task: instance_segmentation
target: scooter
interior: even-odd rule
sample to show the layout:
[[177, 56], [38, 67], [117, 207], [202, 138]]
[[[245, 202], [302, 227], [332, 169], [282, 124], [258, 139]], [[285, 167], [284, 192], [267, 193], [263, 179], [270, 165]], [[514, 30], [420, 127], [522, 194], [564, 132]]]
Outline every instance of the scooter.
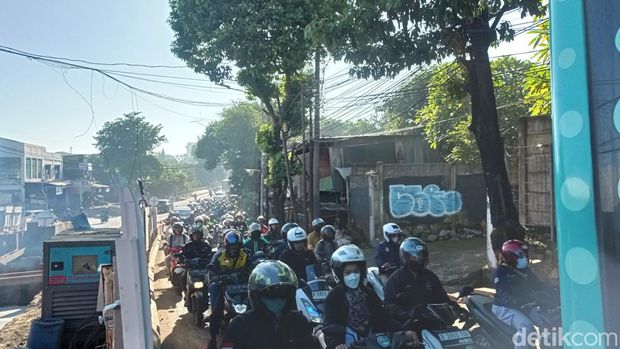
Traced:
[[377, 295], [383, 302], [385, 298], [384, 293], [384, 288], [385, 286], [380, 278], [380, 274], [390, 275], [399, 268], [395, 266], [388, 266], [390, 267], [380, 269], [379, 267], [369, 267], [367, 270], [367, 279], [370, 284]]
[[185, 267], [180, 262], [181, 259], [183, 259], [182, 254], [182, 247], [170, 247], [167, 249], [168, 255], [166, 256], [169, 276], [169, 278], [173, 286], [177, 288], [180, 291], [182, 291], [182, 276], [185, 271]]
[[307, 266], [312, 269], [307, 271], [307, 275], [309, 275], [310, 281], [306, 282], [301, 280], [299, 287], [296, 292], [296, 301], [297, 309], [315, 326], [319, 326], [323, 324], [325, 319], [324, 317], [325, 311], [324, 304], [328, 294], [332, 288], [327, 280], [320, 278], [316, 278], [313, 269], [313, 266]]
[[193, 314], [194, 322], [200, 328], [204, 327], [205, 321], [204, 312], [209, 308], [208, 295], [208, 271], [207, 267], [209, 260], [202, 258], [196, 258], [186, 261], [187, 271], [187, 287], [186, 291], [187, 303], [187, 308], [189, 313]]
[[223, 319], [224, 323], [222, 329], [225, 329], [233, 318], [248, 311], [250, 309], [250, 305], [248, 293], [248, 286], [247, 279], [243, 278], [236, 274], [226, 275], [219, 276], [215, 282], [221, 282], [221, 287], [224, 291], [224, 317]]
[[[514, 348], [513, 337], [516, 331], [510, 326], [499, 320], [492, 311], [492, 307], [494, 298], [489, 296], [478, 293], [471, 287], [464, 287], [459, 294], [459, 298], [464, 299], [470, 314], [470, 318], [465, 322], [464, 329], [470, 329], [475, 343], [479, 348]], [[561, 323], [559, 306], [542, 308], [541, 317], [546, 322], [546, 328], [559, 327]], [[528, 308], [539, 306], [533, 302], [523, 307]], [[551, 348], [561, 348], [561, 346], [548, 346]], [[524, 313], [530, 313], [524, 309]], [[478, 326], [472, 330], [477, 324]]]
[[388, 332], [372, 333], [365, 338], [360, 338], [356, 332], [350, 328], [337, 325], [329, 325], [316, 332], [316, 336], [323, 349], [328, 348], [324, 338], [325, 334], [330, 334], [340, 336], [344, 333], [346, 343], [348, 349], [383, 349], [387, 348], [396, 349], [422, 349], [423, 347], [418, 343], [412, 342], [404, 332]]
[[406, 322], [404, 326], [418, 333], [424, 345], [424, 349], [443, 349], [447, 348], [462, 349], [474, 349], [474, 342], [471, 333], [468, 329], [463, 330], [453, 325], [459, 317], [451, 305], [445, 303], [441, 304], [429, 304], [416, 311], [415, 318]]

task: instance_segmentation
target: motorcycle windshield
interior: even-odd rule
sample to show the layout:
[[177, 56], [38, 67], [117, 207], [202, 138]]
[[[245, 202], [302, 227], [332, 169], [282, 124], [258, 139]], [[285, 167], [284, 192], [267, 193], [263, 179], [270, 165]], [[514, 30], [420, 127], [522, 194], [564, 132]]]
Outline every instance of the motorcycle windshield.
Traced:
[[248, 285], [246, 284], [228, 284], [226, 287], [226, 292], [231, 295], [246, 294], [248, 289]]
[[457, 317], [452, 307], [449, 304], [444, 303], [440, 304], [428, 304], [427, 309], [428, 311], [423, 315], [430, 320], [438, 321], [442, 323], [446, 326], [449, 326], [453, 324]]
[[307, 279], [306, 282], [309, 282], [317, 279], [316, 273], [314, 265], [307, 265], [305, 269], [306, 271], [306, 275]]

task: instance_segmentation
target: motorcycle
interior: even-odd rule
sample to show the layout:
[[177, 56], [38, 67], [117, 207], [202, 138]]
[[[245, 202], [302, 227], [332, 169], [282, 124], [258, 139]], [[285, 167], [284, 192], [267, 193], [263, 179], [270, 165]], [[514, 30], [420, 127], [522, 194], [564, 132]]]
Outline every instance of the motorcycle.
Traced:
[[247, 312], [250, 308], [247, 278], [242, 277], [237, 274], [232, 274], [230, 275], [223, 275], [218, 277], [221, 287], [224, 291], [224, 316], [223, 320], [224, 322], [222, 329], [226, 328], [232, 319], [238, 315]]
[[208, 271], [207, 267], [209, 260], [202, 258], [195, 258], [186, 261], [187, 271], [187, 288], [186, 292], [187, 302], [187, 308], [189, 313], [193, 314], [194, 321], [197, 326], [202, 328], [205, 324], [204, 312], [209, 308], [208, 295]]
[[386, 268], [381, 267], [381, 269], [378, 267], [369, 267], [367, 270], [367, 278], [370, 284], [377, 295], [381, 301], [384, 301], [384, 289], [385, 285], [383, 283], [381, 279], [380, 274], [390, 275], [399, 268], [395, 266], [390, 266]]
[[345, 334], [345, 343], [348, 343], [347, 348], [350, 349], [383, 349], [387, 348], [398, 349], [421, 349], [421, 344], [414, 342], [403, 332], [388, 332], [372, 333], [365, 338], [359, 338], [359, 335], [352, 329], [338, 325], [329, 325], [316, 332], [316, 335], [323, 349], [327, 348], [327, 344], [325, 343], [324, 336], [326, 334], [340, 335]]
[[[494, 298], [483, 294], [476, 293], [472, 287], [464, 287], [459, 294], [459, 298], [464, 299], [471, 316], [465, 323], [463, 329], [470, 329], [472, 333], [474, 341], [479, 348], [510, 348], [514, 347], [513, 340], [516, 330], [499, 319], [492, 311], [492, 307]], [[559, 305], [546, 307], [541, 304], [537, 304], [534, 302], [524, 305], [522, 310], [525, 314], [529, 313], [528, 308], [535, 307], [541, 307], [541, 318], [545, 322], [545, 328], [559, 327], [561, 322]], [[557, 346], [550, 345], [549, 348], [561, 348], [561, 345]], [[476, 325], [479, 327], [472, 329]]]
[[474, 342], [472, 336], [469, 330], [462, 330], [453, 325], [459, 317], [451, 305], [445, 303], [441, 304], [429, 304], [425, 306], [421, 306], [417, 311], [414, 319], [407, 321], [405, 327], [417, 332], [426, 349], [442, 349], [447, 348], [474, 349]]
[[182, 281], [182, 276], [185, 271], [185, 267], [182, 265], [181, 260], [183, 259], [182, 254], [182, 247], [168, 247], [167, 250], [166, 262], [167, 262], [169, 277], [170, 281], [175, 288], [176, 288], [180, 294], [183, 288]]
[[[325, 319], [324, 317], [325, 311], [324, 304], [327, 297], [332, 288], [327, 280], [320, 278], [316, 278], [313, 270], [307, 272], [311, 281], [305, 282], [304, 280], [300, 280], [299, 287], [296, 292], [296, 301], [297, 309], [315, 326], [319, 326], [323, 324]], [[307, 268], [313, 268], [313, 266], [309, 266]]]

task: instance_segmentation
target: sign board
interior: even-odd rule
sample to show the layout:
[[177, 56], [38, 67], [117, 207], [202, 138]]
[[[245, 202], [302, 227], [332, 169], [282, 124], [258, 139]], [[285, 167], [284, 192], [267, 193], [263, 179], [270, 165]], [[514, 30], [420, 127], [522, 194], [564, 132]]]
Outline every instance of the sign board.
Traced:
[[79, 167], [80, 170], [88, 171], [92, 171], [92, 164], [90, 163], [80, 163], [78, 167]]

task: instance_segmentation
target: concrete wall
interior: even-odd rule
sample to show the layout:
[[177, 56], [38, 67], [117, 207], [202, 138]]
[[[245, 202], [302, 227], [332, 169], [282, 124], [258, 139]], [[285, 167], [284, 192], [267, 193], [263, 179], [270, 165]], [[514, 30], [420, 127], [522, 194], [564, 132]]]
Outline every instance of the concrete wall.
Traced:
[[553, 181], [552, 170], [553, 160], [551, 152], [552, 148], [551, 117], [526, 117], [519, 120], [518, 175], [518, 196], [519, 218], [521, 223], [527, 226], [552, 227], [554, 214], [553, 207]]

